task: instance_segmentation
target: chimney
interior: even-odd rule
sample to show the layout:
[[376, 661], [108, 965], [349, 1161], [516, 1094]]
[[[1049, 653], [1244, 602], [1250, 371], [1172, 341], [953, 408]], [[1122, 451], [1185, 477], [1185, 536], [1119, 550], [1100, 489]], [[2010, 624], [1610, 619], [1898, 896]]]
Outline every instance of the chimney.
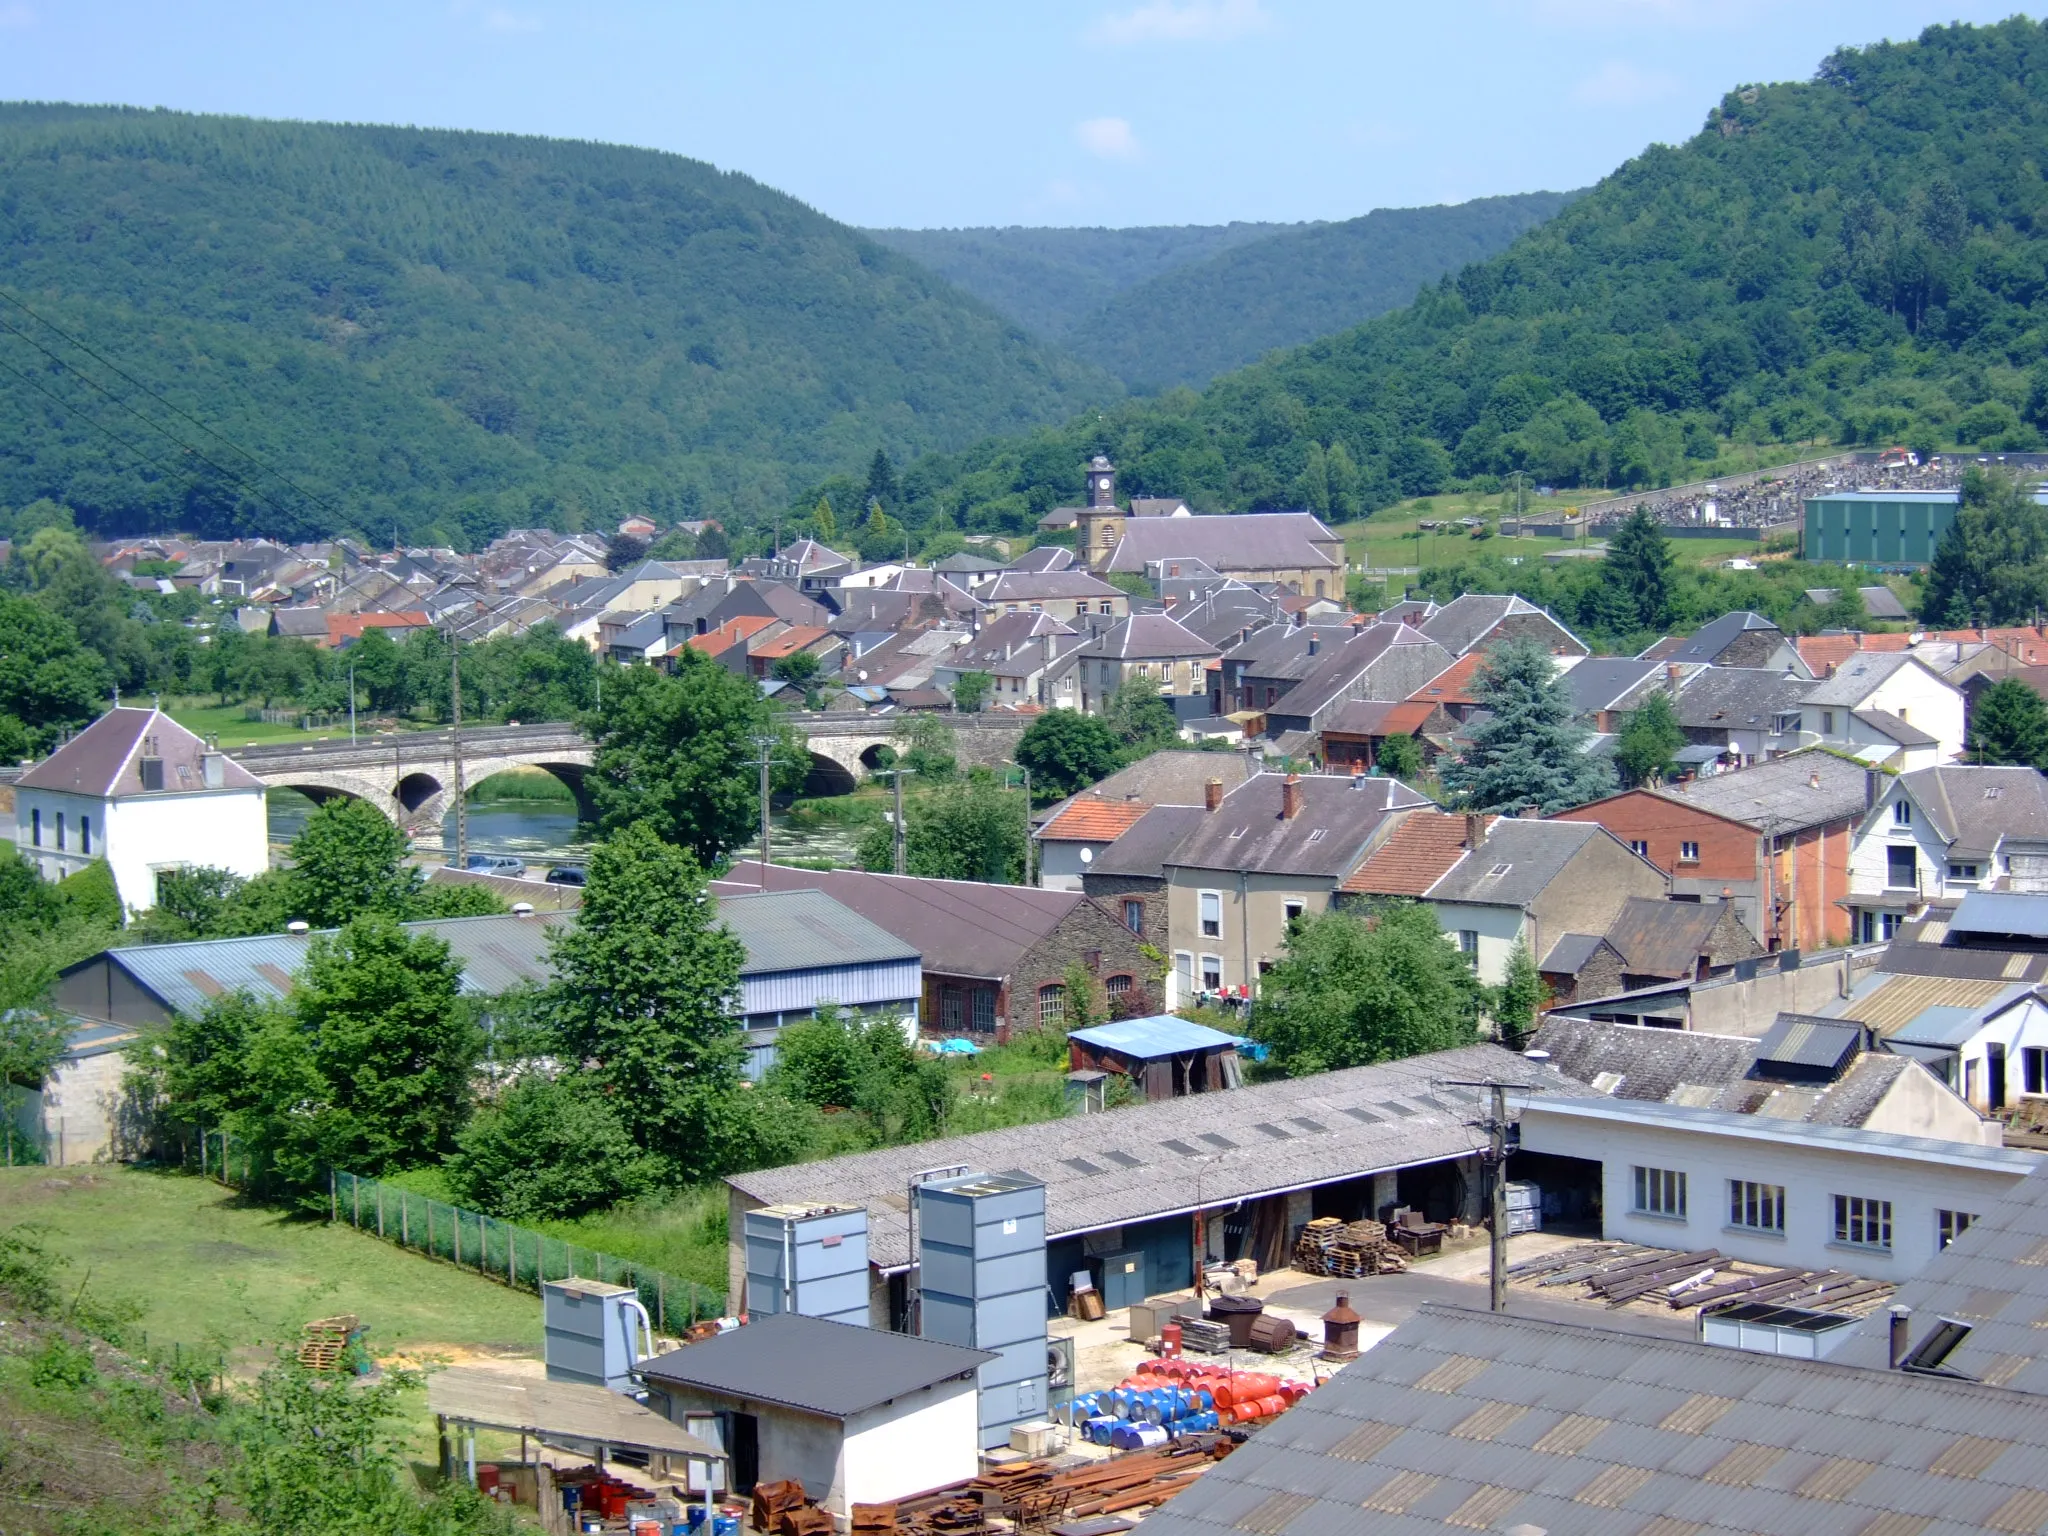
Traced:
[[1867, 767], [1865, 771], [1865, 807], [1867, 811], [1873, 808], [1882, 794], [1882, 782], [1883, 776], [1880, 770], [1874, 767]]
[[1204, 790], [1204, 806], [1207, 811], [1213, 812], [1220, 808], [1223, 797], [1223, 781], [1219, 778], [1212, 778], [1205, 781]]
[[1311, 657], [1318, 655], [1320, 647], [1320, 638], [1312, 629], [1308, 635], [1307, 654]]
[[1464, 817], [1465, 827], [1463, 840], [1461, 846], [1468, 851], [1478, 849], [1484, 839], [1484, 817], [1482, 813], [1474, 812], [1467, 812]]
[[203, 786], [208, 789], [218, 789], [224, 787], [225, 780], [223, 755], [217, 751], [209, 750], [201, 754], [202, 780]]
[[1675, 697], [1679, 690], [1679, 679], [1680, 669], [1678, 663], [1667, 663], [1665, 669], [1665, 687], [1667, 694]]
[[1889, 1362], [1892, 1369], [1900, 1369], [1909, 1352], [1911, 1308], [1904, 1305], [1893, 1305], [1889, 1310], [1888, 1338], [1889, 1342]]
[[1821, 786], [1821, 779], [1817, 767], [1809, 772], [1808, 785], [1810, 789], [1818, 790]]
[[1292, 821], [1300, 814], [1303, 802], [1303, 792], [1299, 775], [1291, 772], [1283, 780], [1281, 818]]

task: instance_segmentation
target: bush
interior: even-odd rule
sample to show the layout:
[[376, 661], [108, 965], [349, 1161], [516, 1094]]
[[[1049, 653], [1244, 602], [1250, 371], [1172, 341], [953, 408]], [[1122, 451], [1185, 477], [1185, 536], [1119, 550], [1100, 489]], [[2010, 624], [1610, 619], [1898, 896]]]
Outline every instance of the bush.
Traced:
[[660, 1164], [637, 1148], [617, 1115], [591, 1088], [531, 1075], [514, 1086], [499, 1103], [480, 1112], [458, 1138], [458, 1150], [449, 1163], [449, 1184], [458, 1200], [509, 1220], [522, 1222], [575, 1217], [652, 1191]]

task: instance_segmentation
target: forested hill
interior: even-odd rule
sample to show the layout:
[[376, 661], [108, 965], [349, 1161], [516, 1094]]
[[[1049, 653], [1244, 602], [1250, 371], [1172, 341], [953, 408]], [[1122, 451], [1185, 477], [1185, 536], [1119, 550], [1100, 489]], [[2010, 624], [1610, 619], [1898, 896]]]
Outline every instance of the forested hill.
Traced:
[[1177, 269], [1276, 235], [1298, 232], [1315, 226], [1262, 223], [1234, 223], [1214, 226], [1082, 227], [1001, 227], [868, 230], [868, 235], [908, 256], [976, 296], [1041, 338], [1061, 339], [1120, 294]]
[[1520, 234], [1557, 213], [1576, 193], [1537, 192], [1435, 207], [1377, 210], [1358, 219], [1294, 228], [1173, 268], [1114, 297], [1059, 338], [1078, 357], [1099, 364], [1137, 390], [1201, 384], [1274, 351], [1337, 332], [1411, 302], [1420, 287], [1503, 250]]
[[[893, 251], [748, 178], [673, 155], [596, 144], [444, 131], [287, 123], [119, 109], [0, 105], [0, 289], [163, 396], [148, 397], [20, 309], [1, 302], [0, 507], [55, 496], [103, 530], [161, 527], [303, 535], [352, 526], [474, 544], [521, 522], [611, 526], [628, 511], [745, 513], [778, 505], [800, 484], [887, 447], [900, 457], [1062, 418], [1119, 392], [1113, 381], [1023, 334], [1012, 322]], [[174, 413], [175, 406], [295, 481], [302, 495]], [[183, 433], [194, 454], [149, 429], [110, 394]], [[90, 375], [108, 395], [59, 366], [50, 353]]]
[[1811, 81], [1732, 90], [1687, 144], [1651, 147], [1499, 255], [1442, 281], [1409, 307], [1217, 380], [1204, 391], [1133, 402], [1058, 430], [986, 445], [914, 473], [969, 519], [997, 521], [1078, 498], [1081, 466], [1093, 451], [1113, 455], [1126, 493], [1186, 495], [1205, 508], [1312, 507], [1341, 514], [1432, 490], [1449, 478], [1526, 470], [1553, 484], [1632, 485], [1685, 479], [1689, 458], [1713, 455], [1717, 439], [1966, 445], [1999, 450], [2038, 447], [2048, 410], [2048, 26], [2018, 18], [1989, 27], [1932, 27], [1915, 42], [1839, 50]]

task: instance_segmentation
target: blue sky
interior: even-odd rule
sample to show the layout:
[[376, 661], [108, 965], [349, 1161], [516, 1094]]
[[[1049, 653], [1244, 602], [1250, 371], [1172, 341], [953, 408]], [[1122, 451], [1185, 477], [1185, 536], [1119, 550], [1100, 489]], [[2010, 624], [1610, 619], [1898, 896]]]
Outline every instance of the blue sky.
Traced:
[[1151, 224], [1349, 217], [1373, 209], [1589, 183], [1652, 140], [1685, 139], [1729, 86], [1806, 76], [1834, 45], [1913, 36], [1932, 21], [1997, 19], [2013, 6], [1964, 0], [1114, 0], [763, 0], [722, 5], [456, 0], [0, 0], [0, 98], [107, 102], [298, 118], [409, 123], [600, 139], [669, 150], [744, 172], [849, 222], [866, 225]]

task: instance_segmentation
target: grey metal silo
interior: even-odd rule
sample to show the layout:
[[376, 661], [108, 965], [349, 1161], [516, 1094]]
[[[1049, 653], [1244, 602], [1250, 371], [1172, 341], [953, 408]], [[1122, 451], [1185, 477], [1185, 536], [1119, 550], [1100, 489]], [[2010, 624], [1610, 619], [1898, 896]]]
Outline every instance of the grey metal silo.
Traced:
[[867, 1212], [864, 1206], [784, 1204], [746, 1211], [743, 1226], [746, 1256], [746, 1306], [750, 1317], [787, 1312], [861, 1326], [870, 1325]]
[[925, 1337], [995, 1352], [998, 1358], [981, 1366], [978, 1374], [980, 1437], [983, 1448], [1007, 1444], [1011, 1425], [1043, 1418], [1047, 1411], [1045, 1192], [1042, 1182], [1020, 1173], [969, 1173], [916, 1186], [921, 1334]]

